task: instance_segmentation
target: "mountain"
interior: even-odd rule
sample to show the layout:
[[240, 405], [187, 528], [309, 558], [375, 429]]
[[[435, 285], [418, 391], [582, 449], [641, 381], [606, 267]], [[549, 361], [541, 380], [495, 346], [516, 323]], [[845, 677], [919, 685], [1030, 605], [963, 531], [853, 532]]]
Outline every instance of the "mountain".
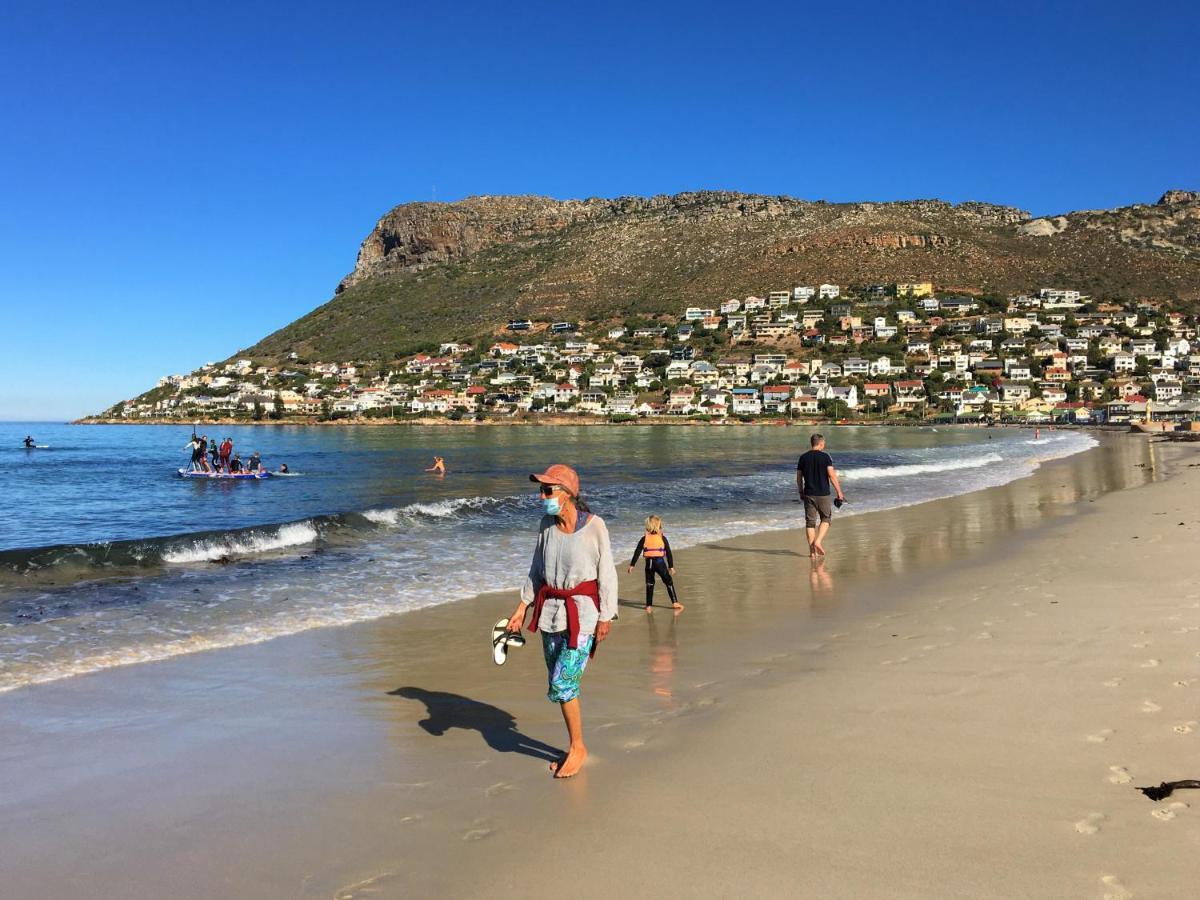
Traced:
[[883, 203], [837, 203], [725, 192], [696, 192], [665, 196], [561, 201], [537, 196], [477, 196], [453, 203], [406, 203], [385, 214], [361, 245], [354, 270], [344, 278], [329, 302], [236, 355], [277, 361], [293, 350], [306, 358], [334, 361], [396, 358], [443, 340], [468, 340], [495, 333], [508, 319], [609, 321], [634, 315], [681, 312], [686, 305], [711, 305], [727, 298], [821, 282], [845, 285], [931, 280], [939, 291], [1004, 294], [1030, 292], [1044, 286], [1070, 287], [1098, 297], [1131, 300], [1162, 300], [1190, 309], [1200, 300], [1200, 192], [1169, 191], [1157, 203], [1033, 219], [1021, 209], [976, 202], [952, 204], [932, 199]]

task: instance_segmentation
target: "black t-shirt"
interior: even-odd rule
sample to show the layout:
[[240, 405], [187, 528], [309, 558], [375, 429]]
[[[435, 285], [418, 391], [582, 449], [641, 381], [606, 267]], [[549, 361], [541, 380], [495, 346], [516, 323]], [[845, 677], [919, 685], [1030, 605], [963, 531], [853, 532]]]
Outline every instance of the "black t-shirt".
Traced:
[[823, 451], [814, 449], [803, 454], [798, 460], [797, 469], [803, 476], [803, 493], [808, 496], [831, 496], [831, 484], [828, 472], [828, 468], [834, 465], [830, 455]]

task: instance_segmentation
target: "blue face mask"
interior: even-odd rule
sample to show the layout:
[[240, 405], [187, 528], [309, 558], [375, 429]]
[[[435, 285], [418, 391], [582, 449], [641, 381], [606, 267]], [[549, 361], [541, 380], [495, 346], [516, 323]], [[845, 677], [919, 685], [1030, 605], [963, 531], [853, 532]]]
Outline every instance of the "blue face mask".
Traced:
[[553, 516], [557, 516], [561, 511], [561, 504], [556, 496], [543, 498], [542, 502], [544, 513]]

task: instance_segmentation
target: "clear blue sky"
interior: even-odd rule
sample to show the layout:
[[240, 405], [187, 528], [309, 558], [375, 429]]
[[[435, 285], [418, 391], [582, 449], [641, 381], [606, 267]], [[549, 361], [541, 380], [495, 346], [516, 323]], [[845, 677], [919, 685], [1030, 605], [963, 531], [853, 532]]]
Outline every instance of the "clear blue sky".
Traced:
[[654, 3], [588, 4], [548, 3], [72, 3], [8, 0], [0, 14], [0, 297], [4, 338], [0, 364], [0, 419], [75, 417], [141, 391], [156, 379], [230, 354], [327, 300], [378, 216], [399, 202], [485, 193], [534, 193], [560, 197], [608, 196], [716, 188], [839, 200], [933, 197], [995, 201], [1044, 213], [1154, 201], [1165, 188], [1200, 188], [1200, 80], [1194, 54], [1200, 19], [1195, 3]]

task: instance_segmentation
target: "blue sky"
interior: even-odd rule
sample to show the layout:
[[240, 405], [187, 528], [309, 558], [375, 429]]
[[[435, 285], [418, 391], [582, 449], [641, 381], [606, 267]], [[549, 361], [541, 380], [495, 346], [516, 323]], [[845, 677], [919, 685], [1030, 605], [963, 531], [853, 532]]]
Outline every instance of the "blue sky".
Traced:
[[6, 340], [0, 359], [0, 419], [75, 417], [146, 389], [159, 376], [225, 357], [327, 300], [376, 219], [397, 202], [510, 192], [569, 197], [662, 193], [713, 187], [832, 200], [882, 200], [920, 197], [1001, 202], [1044, 213], [1154, 201], [1165, 188], [1200, 188], [1200, 84], [1194, 54], [1200, 11], [1186, 3], [855, 3], [661, 3], [253, 4], [71, 3], [7, 0], [0, 24], [0, 300]]

